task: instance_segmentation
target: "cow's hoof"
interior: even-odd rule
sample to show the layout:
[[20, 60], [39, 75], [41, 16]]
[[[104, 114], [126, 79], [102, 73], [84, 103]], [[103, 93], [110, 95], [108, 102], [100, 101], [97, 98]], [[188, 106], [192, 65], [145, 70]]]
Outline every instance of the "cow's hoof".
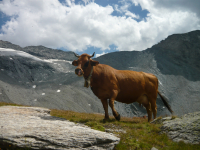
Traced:
[[116, 118], [115, 116], [116, 120], [120, 121], [120, 117], [121, 119], [120, 115], [120, 113]]
[[104, 123], [105, 123], [110, 119], [105, 119], [104, 117], [103, 122]]

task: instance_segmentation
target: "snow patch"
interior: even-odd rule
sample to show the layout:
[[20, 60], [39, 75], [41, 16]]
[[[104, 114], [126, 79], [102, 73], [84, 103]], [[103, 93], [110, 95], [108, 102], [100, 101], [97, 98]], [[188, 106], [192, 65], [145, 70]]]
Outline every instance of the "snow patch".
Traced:
[[66, 62], [72, 64], [72, 61], [63, 60], [57, 59], [44, 59], [43, 61], [51, 63], [58, 64], [53, 62], [63, 61], [61, 62]]
[[57, 92], [60, 92], [62, 90], [57, 90]]
[[[63, 61], [61, 62], [66, 62], [72, 64], [72, 61], [63, 60], [55, 59], [43, 59], [43, 60], [37, 57], [22, 51], [12, 49], [4, 48], [0, 48], [0, 56], [20, 56], [30, 58], [34, 60], [46, 62], [57, 64], [56, 62]], [[12, 60], [14, 59], [10, 57], [11, 61]]]
[[45, 93], [42, 93], [42, 95], [45, 95]]
[[[0, 48], [0, 56], [20, 56], [29, 58], [35, 60], [40, 61], [44, 61], [34, 56], [22, 51], [16, 50], [5, 48]], [[12, 58], [9, 59], [14, 60]]]
[[36, 88], [36, 85], [31, 86], [34, 88]]
[[[0, 48], [0, 56], [20, 56], [30, 58], [34, 60], [46, 62], [57, 64], [56, 62], [63, 61], [61, 62], [66, 62], [70, 64], [72, 64], [72, 61], [63, 60], [55, 59], [43, 59], [43, 60], [37, 57], [22, 51], [12, 49], [4, 48]], [[11, 61], [12, 60], [14, 59], [10, 57]]]
[[91, 106], [91, 104], [88, 104], [88, 106]]

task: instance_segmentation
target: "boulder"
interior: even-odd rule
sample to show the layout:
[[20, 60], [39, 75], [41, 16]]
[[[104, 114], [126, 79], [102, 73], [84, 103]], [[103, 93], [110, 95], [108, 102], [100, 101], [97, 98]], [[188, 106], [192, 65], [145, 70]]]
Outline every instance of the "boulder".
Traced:
[[161, 128], [161, 133], [166, 133], [170, 139], [171, 139], [176, 142], [183, 141], [186, 143], [196, 144], [200, 144], [200, 110], [199, 112], [191, 113], [185, 115], [180, 118], [176, 118], [171, 120], [168, 119], [170, 118], [165, 119], [161, 119], [165, 122], [163, 122], [163, 126]]
[[45, 108], [33, 107], [24, 107], [8, 106], [0, 107], [0, 143], [7, 143], [21, 147], [27, 147], [31, 149], [54, 149], [58, 150], [73, 149], [113, 149], [115, 145], [119, 143], [120, 139], [112, 134], [98, 131], [81, 124], [76, 124], [67, 120], [51, 116], [50, 114], [50, 110]]

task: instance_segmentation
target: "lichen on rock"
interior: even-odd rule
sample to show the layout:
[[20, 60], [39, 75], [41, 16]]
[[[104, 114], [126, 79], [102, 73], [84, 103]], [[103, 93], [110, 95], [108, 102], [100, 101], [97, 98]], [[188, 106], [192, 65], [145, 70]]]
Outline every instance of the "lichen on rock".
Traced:
[[76, 150], [81, 149], [113, 149], [115, 145], [119, 143], [120, 139], [112, 134], [107, 133], [95, 130], [80, 124], [76, 124], [67, 120], [51, 116], [50, 114], [50, 110], [45, 108], [28, 107], [4, 106], [0, 108], [0, 142], [5, 142], [9, 143], [14, 144], [20, 147], [28, 147], [31, 149], [57, 149], [61, 150], [74, 149]]
[[167, 134], [169, 138], [176, 142], [183, 141], [186, 143], [197, 144], [199, 144], [200, 142], [200, 111], [198, 112], [197, 112], [186, 114], [180, 118], [176, 118], [172, 120], [166, 119], [168, 120], [163, 121], [163, 124], [161, 128], [161, 133], [165, 133]]

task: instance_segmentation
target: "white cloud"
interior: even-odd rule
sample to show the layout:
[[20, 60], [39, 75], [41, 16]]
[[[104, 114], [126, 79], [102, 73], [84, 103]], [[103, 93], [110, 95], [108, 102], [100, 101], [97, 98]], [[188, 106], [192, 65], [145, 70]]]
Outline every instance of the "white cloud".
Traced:
[[76, 0], [65, 0], [66, 4], [69, 6], [70, 6], [74, 5], [74, 1]]
[[[139, 22], [134, 19], [140, 17], [127, 10], [131, 3], [125, 3], [120, 9], [117, 4], [115, 7], [109, 6], [103, 7], [90, 0], [82, 0], [86, 5], [75, 5], [74, 0], [66, 0], [64, 5], [58, 2], [60, 1], [50, 0], [16, 0], [12, 1], [4, 0], [0, 2], [0, 11], [13, 18], [7, 22], [1, 29], [0, 39], [8, 41], [21, 46], [42, 45], [53, 48], [57, 48], [62, 47], [74, 51], [82, 51], [91, 46], [99, 48], [102, 50], [110, 49], [108, 45], [115, 45], [118, 50], [143, 50], [157, 43], [171, 34], [178, 33], [182, 33], [197, 29], [200, 29], [200, 22], [198, 9], [191, 9], [184, 7], [177, 6], [172, 8], [164, 7], [164, 4], [157, 0], [131, 0], [133, 4], [138, 5], [140, 4], [142, 8], [148, 10], [149, 14], [146, 18]], [[124, 11], [126, 16], [111, 16], [114, 10]], [[196, 8], [193, 4], [191, 8]], [[170, 5], [168, 2], [166, 6]]]
[[91, 2], [94, 2], [94, 0], [82, 0], [84, 3], [86, 5]]
[[129, 16], [133, 18], [139, 19], [140, 18], [139, 15], [134, 15], [136, 14], [129, 12], [131, 11], [127, 11], [126, 10], [125, 15]]
[[138, 19], [140, 18], [139, 15], [137, 15], [133, 13], [128, 10], [131, 5], [132, 4], [125, 2], [127, 1], [122, 1], [119, 3], [123, 3], [122, 4], [119, 8], [119, 5], [115, 4], [114, 7], [115, 11], [116, 11], [121, 14], [125, 14], [123, 15], [127, 16]]

